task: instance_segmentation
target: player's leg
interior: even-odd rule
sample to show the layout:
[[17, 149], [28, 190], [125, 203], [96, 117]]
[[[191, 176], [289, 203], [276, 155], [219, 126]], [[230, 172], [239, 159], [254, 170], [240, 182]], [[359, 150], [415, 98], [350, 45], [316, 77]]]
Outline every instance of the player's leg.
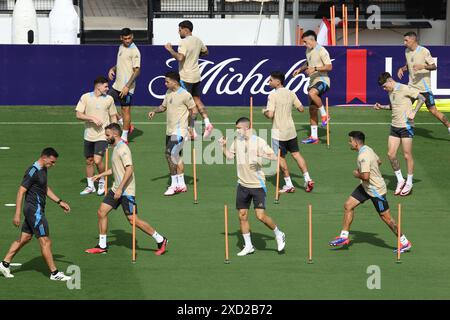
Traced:
[[128, 142], [128, 135], [130, 130], [131, 124], [131, 106], [129, 105], [122, 105], [121, 109], [123, 120], [123, 129], [121, 138], [126, 142]]
[[[114, 89], [115, 88], [110, 88], [109, 92], [108, 90], [108, 95], [110, 95], [114, 100], [116, 107], [120, 106], [121, 104], [120, 100], [119, 95], [120, 92]], [[121, 112], [118, 107], [117, 110], [117, 118], [118, 122], [122, 127], [123, 125], [123, 118], [121, 114]]]
[[413, 138], [402, 138], [401, 141], [404, 158], [405, 158], [407, 167], [407, 178], [406, 183], [400, 194], [401, 196], [405, 196], [411, 193], [413, 186], [413, 179], [414, 161], [412, 152], [413, 146]]
[[285, 181], [285, 185], [280, 189], [280, 193], [291, 193], [295, 192], [295, 188], [292, 182], [286, 159], [286, 154], [287, 152], [285, 144], [285, 141], [281, 141], [274, 139], [272, 139], [272, 148], [277, 156], [280, 149], [280, 169], [283, 175], [284, 181]]
[[[104, 172], [105, 170], [105, 165], [103, 162], [103, 158], [105, 153], [108, 146], [108, 145], [107, 141], [97, 141], [95, 144], [94, 158], [94, 162], [96, 167], [99, 174]], [[105, 178], [103, 177], [99, 179], [98, 183], [98, 187], [97, 194], [100, 195], [104, 195], [105, 191]]]
[[397, 129], [391, 128], [391, 134], [388, 139], [388, 151], [387, 155], [391, 164], [392, 169], [393, 169], [397, 179], [397, 185], [395, 190], [394, 195], [399, 195], [404, 186], [406, 182], [402, 174], [399, 161], [397, 157], [397, 152], [399, 147], [401, 143], [401, 139], [395, 131]]
[[308, 171], [307, 164], [305, 160], [299, 151], [299, 147], [297, 137], [295, 137], [295, 138], [288, 141], [286, 147], [288, 151], [289, 151], [296, 162], [302, 173], [304, 178], [304, 184], [305, 190], [306, 192], [310, 192], [313, 190], [314, 186], [314, 182], [311, 178]]
[[450, 132], [450, 123], [446, 116], [437, 109], [435, 105], [428, 107], [429, 112], [437, 119], [446, 127], [448, 128], [449, 134]]
[[86, 173], [87, 185], [84, 190], [80, 192], [80, 195], [86, 195], [91, 193], [95, 193], [96, 191], [92, 177], [94, 176], [95, 172], [94, 154], [95, 152], [95, 142], [88, 141], [84, 140], [84, 154], [86, 161]]
[[108, 216], [109, 212], [113, 209], [117, 209], [120, 204], [120, 200], [114, 200], [114, 192], [110, 189], [107, 194], [104, 198], [103, 201], [97, 211], [98, 223], [99, 235], [99, 239], [98, 243], [95, 247], [85, 250], [86, 253], [96, 254], [103, 253], [107, 253], [108, 249], [107, 242]]
[[22, 231], [20, 238], [12, 243], [6, 255], [3, 260], [0, 264], [0, 272], [7, 278], [11, 278], [15, 277], [11, 274], [10, 268], [10, 264], [15, 256], [32, 238], [32, 234]]
[[200, 83], [197, 84], [195, 84], [193, 89], [194, 91], [193, 98], [195, 103], [196, 103], [198, 114], [199, 112], [202, 117], [205, 125], [204, 135], [203, 133], [203, 138], [207, 138], [211, 135], [213, 128], [213, 126], [210, 121], [209, 118], [206, 108], [202, 101], [200, 97], [200, 90], [199, 85]]
[[311, 87], [308, 92], [308, 95], [310, 103], [309, 109], [310, 119], [311, 132], [310, 136], [302, 141], [303, 144], [316, 144], [319, 142], [318, 135], [318, 117], [317, 113], [318, 109], [322, 105], [322, 101], [319, 95], [319, 91], [315, 87]]
[[154, 239], [158, 246], [158, 250], [154, 252], [157, 255], [162, 255], [166, 250], [168, 242], [168, 239], [157, 232], [149, 223], [145, 221], [140, 219], [137, 214], [138, 214], [137, 206], [135, 200], [135, 196], [122, 196], [122, 202], [121, 200], [123, 210], [127, 218], [127, 219], [131, 226], [133, 223], [133, 207], [135, 207], [136, 214], [135, 223], [136, 227]]
[[187, 187], [185, 183], [184, 170], [184, 163], [182, 159], [182, 151], [184, 144], [184, 139], [180, 137], [179, 142], [176, 146], [175, 145], [174, 152], [175, 156], [173, 157], [173, 161], [177, 162], [177, 184], [176, 193], [187, 192]]
[[250, 229], [250, 225], [248, 219], [248, 211], [250, 207], [251, 200], [250, 189], [242, 186], [238, 184], [236, 192], [236, 209], [238, 210], [240, 226], [240, 230], [244, 240], [244, 246], [242, 250], [236, 255], [240, 256], [244, 256], [250, 254], [254, 252], [254, 248], [251, 239]]
[[165, 155], [169, 170], [169, 173], [171, 177], [171, 185], [167, 189], [163, 195], [170, 196], [176, 194], [176, 191], [178, 183], [178, 172], [177, 174], [178, 166], [178, 160], [174, 161], [174, 155], [176, 151], [175, 148], [178, 142], [177, 136], [174, 135], [170, 136], [166, 136], [166, 146]]

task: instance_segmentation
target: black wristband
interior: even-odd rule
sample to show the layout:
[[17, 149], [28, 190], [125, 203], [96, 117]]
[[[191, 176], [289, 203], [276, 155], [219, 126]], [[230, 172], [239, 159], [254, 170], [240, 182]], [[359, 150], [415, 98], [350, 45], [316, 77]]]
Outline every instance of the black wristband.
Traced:
[[58, 205], [64, 200], [61, 199], [60, 199], [56, 202]]

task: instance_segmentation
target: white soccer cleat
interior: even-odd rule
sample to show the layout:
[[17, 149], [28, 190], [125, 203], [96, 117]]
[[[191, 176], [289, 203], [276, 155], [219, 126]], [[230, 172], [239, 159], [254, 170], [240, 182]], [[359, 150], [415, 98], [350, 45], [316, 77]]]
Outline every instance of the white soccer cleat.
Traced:
[[278, 252], [282, 252], [284, 249], [286, 244], [285, 239], [285, 233], [281, 233], [283, 234], [280, 237], [276, 237], [277, 244], [277, 248]]
[[400, 195], [400, 192], [401, 194], [403, 188], [405, 187], [406, 183], [406, 181], [401, 181], [403, 182], [398, 182], [397, 185], [396, 189], [394, 193], [394, 195]]
[[81, 193], [80, 191], [80, 195], [87, 195], [91, 193], [95, 193], [96, 191], [95, 186], [94, 188], [87, 186]]
[[11, 274], [9, 266], [8, 268], [4, 267], [3, 263], [1, 261], [0, 263], [0, 271], [4, 276], [6, 278], [14, 278], [14, 275]]
[[167, 190], [164, 193], [165, 196], [171, 196], [176, 194], [177, 192], [177, 187], [173, 186], [169, 186]]
[[406, 196], [410, 194], [412, 192], [413, 186], [412, 184], [405, 184], [403, 188], [400, 193], [401, 196]]
[[101, 196], [105, 194], [105, 183], [101, 181], [100, 181], [98, 185], [97, 194], [97, 195]]
[[175, 192], [178, 193], [182, 193], [187, 192], [187, 186], [185, 185], [183, 186], [177, 186]]
[[295, 191], [295, 187], [293, 186], [290, 187], [286, 185], [284, 185], [282, 189], [279, 190], [280, 193], [294, 193]]
[[62, 272], [61, 271], [56, 274], [57, 275], [52, 275], [51, 273], [50, 277], [50, 280], [57, 281], [67, 281], [71, 280], [71, 277], [67, 276]]
[[249, 254], [253, 254], [255, 251], [255, 250], [253, 246], [251, 247], [244, 247], [243, 250], [238, 253], [237, 256], [245, 256]]

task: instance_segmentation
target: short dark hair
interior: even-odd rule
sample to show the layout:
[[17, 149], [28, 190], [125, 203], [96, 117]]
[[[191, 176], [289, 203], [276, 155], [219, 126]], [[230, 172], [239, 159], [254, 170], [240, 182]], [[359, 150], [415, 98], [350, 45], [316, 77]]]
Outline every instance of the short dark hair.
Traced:
[[378, 83], [381, 87], [382, 86], [386, 83], [389, 78], [392, 78], [391, 74], [388, 72], [383, 72], [378, 78]]
[[54, 156], [52, 157], [58, 158], [59, 156], [59, 155], [55, 149], [51, 147], [46, 147], [48, 148], [44, 148], [41, 153], [41, 158], [42, 156], [49, 157]]
[[273, 71], [270, 75], [271, 77], [280, 81], [282, 85], [283, 83], [284, 85], [285, 78], [285, 74], [283, 72], [279, 71]]
[[405, 33], [404, 36], [405, 37], [412, 37], [416, 39], [418, 38], [417, 34], [413, 31], [409, 31]]
[[246, 123], [250, 124], [250, 119], [247, 117], [243, 117], [239, 118], [238, 121], [237, 119], [235, 125], [236, 123], [236, 125], [240, 123]]
[[165, 76], [166, 77], [178, 82], [179, 84], [180, 82], [180, 76], [178, 72], [172, 71], [170, 71], [166, 73]]
[[108, 83], [108, 79], [107, 81], [106, 77], [102, 76], [98, 76], [94, 81], [94, 86], [98, 84], [101, 84]]
[[183, 20], [185, 21], [180, 22], [178, 26], [181, 28], [186, 28], [190, 30], [192, 33], [193, 29], [193, 24], [192, 22], [188, 20]]
[[122, 130], [119, 124], [117, 123], [110, 123], [109, 125], [105, 127], [105, 130], [110, 130], [115, 131], [120, 135], [122, 135]]
[[132, 30], [129, 28], [123, 28], [120, 33], [121, 36], [128, 36], [133, 34]]
[[363, 132], [359, 131], [352, 131], [348, 133], [348, 136], [351, 137], [356, 140], [364, 144], [365, 140], [365, 134]]
[[306, 37], [313, 36], [316, 41], [317, 39], [317, 35], [315, 31], [311, 30], [307, 30], [307, 31], [303, 33], [302, 38], [302, 39]]

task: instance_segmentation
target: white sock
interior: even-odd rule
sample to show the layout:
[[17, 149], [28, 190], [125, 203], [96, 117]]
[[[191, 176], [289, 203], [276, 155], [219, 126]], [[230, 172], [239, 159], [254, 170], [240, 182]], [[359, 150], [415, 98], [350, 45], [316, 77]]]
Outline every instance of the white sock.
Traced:
[[92, 177], [88, 177], [87, 180], [88, 187], [93, 188], [95, 188], [94, 183], [92, 179]]
[[107, 246], [107, 235], [104, 235], [100, 234], [99, 237], [99, 246], [102, 248], [106, 248]]
[[171, 187], [175, 187], [179, 184], [177, 182], [177, 178], [178, 176], [176, 175], [172, 175], [171, 178]]
[[321, 106], [319, 109], [321, 116], [325, 116], [326, 115], [326, 111], [324, 107], [325, 106]]
[[284, 178], [286, 185], [286, 186], [291, 187], [293, 187], [293, 185], [290, 177], [284, 177]]
[[413, 174], [408, 174], [407, 177], [407, 184], [409, 185], [413, 185]]
[[311, 181], [312, 179], [311, 180], [310, 176], [308, 172], [306, 172], [303, 174], [305, 182]]
[[450, 127], [448, 127], [448, 130], [450, 134]]
[[400, 237], [400, 241], [402, 245], [407, 245], [408, 241], [408, 240], [405, 235], [403, 235]]
[[126, 141], [128, 140], [128, 132], [130, 131], [126, 130], [123, 130], [121, 138], [122, 139]]
[[118, 121], [119, 125], [122, 126], [123, 126], [123, 118], [120, 118]]
[[99, 184], [104, 184], [105, 182], [105, 178], [103, 177], [102, 176], [99, 180]]
[[398, 171], [394, 171], [395, 174], [399, 183], [404, 182], [404, 179], [402, 175], [401, 170], [396, 170]]
[[155, 230], [154, 234], [152, 236], [155, 240], [157, 243], [161, 243], [164, 239], [163, 236], [162, 236]]
[[349, 234], [349, 231], [342, 230], [340, 236], [342, 238], [348, 238]]
[[184, 175], [185, 174], [180, 174], [176, 177], [178, 177], [178, 186], [184, 187], [185, 186]]
[[253, 246], [251, 240], [251, 238], [250, 233], [245, 233], [247, 234], [242, 234], [244, 239], [246, 249], [247, 248], [252, 248]]
[[316, 125], [311, 125], [311, 137], [316, 138], [314, 139], [318, 139], [318, 126]]
[[274, 230], [273, 230], [276, 237], [280, 237], [284, 234], [278, 229], [277, 225]]
[[205, 118], [204, 121], [204, 123], [206, 126], [210, 124], [210, 122], [209, 118]]

